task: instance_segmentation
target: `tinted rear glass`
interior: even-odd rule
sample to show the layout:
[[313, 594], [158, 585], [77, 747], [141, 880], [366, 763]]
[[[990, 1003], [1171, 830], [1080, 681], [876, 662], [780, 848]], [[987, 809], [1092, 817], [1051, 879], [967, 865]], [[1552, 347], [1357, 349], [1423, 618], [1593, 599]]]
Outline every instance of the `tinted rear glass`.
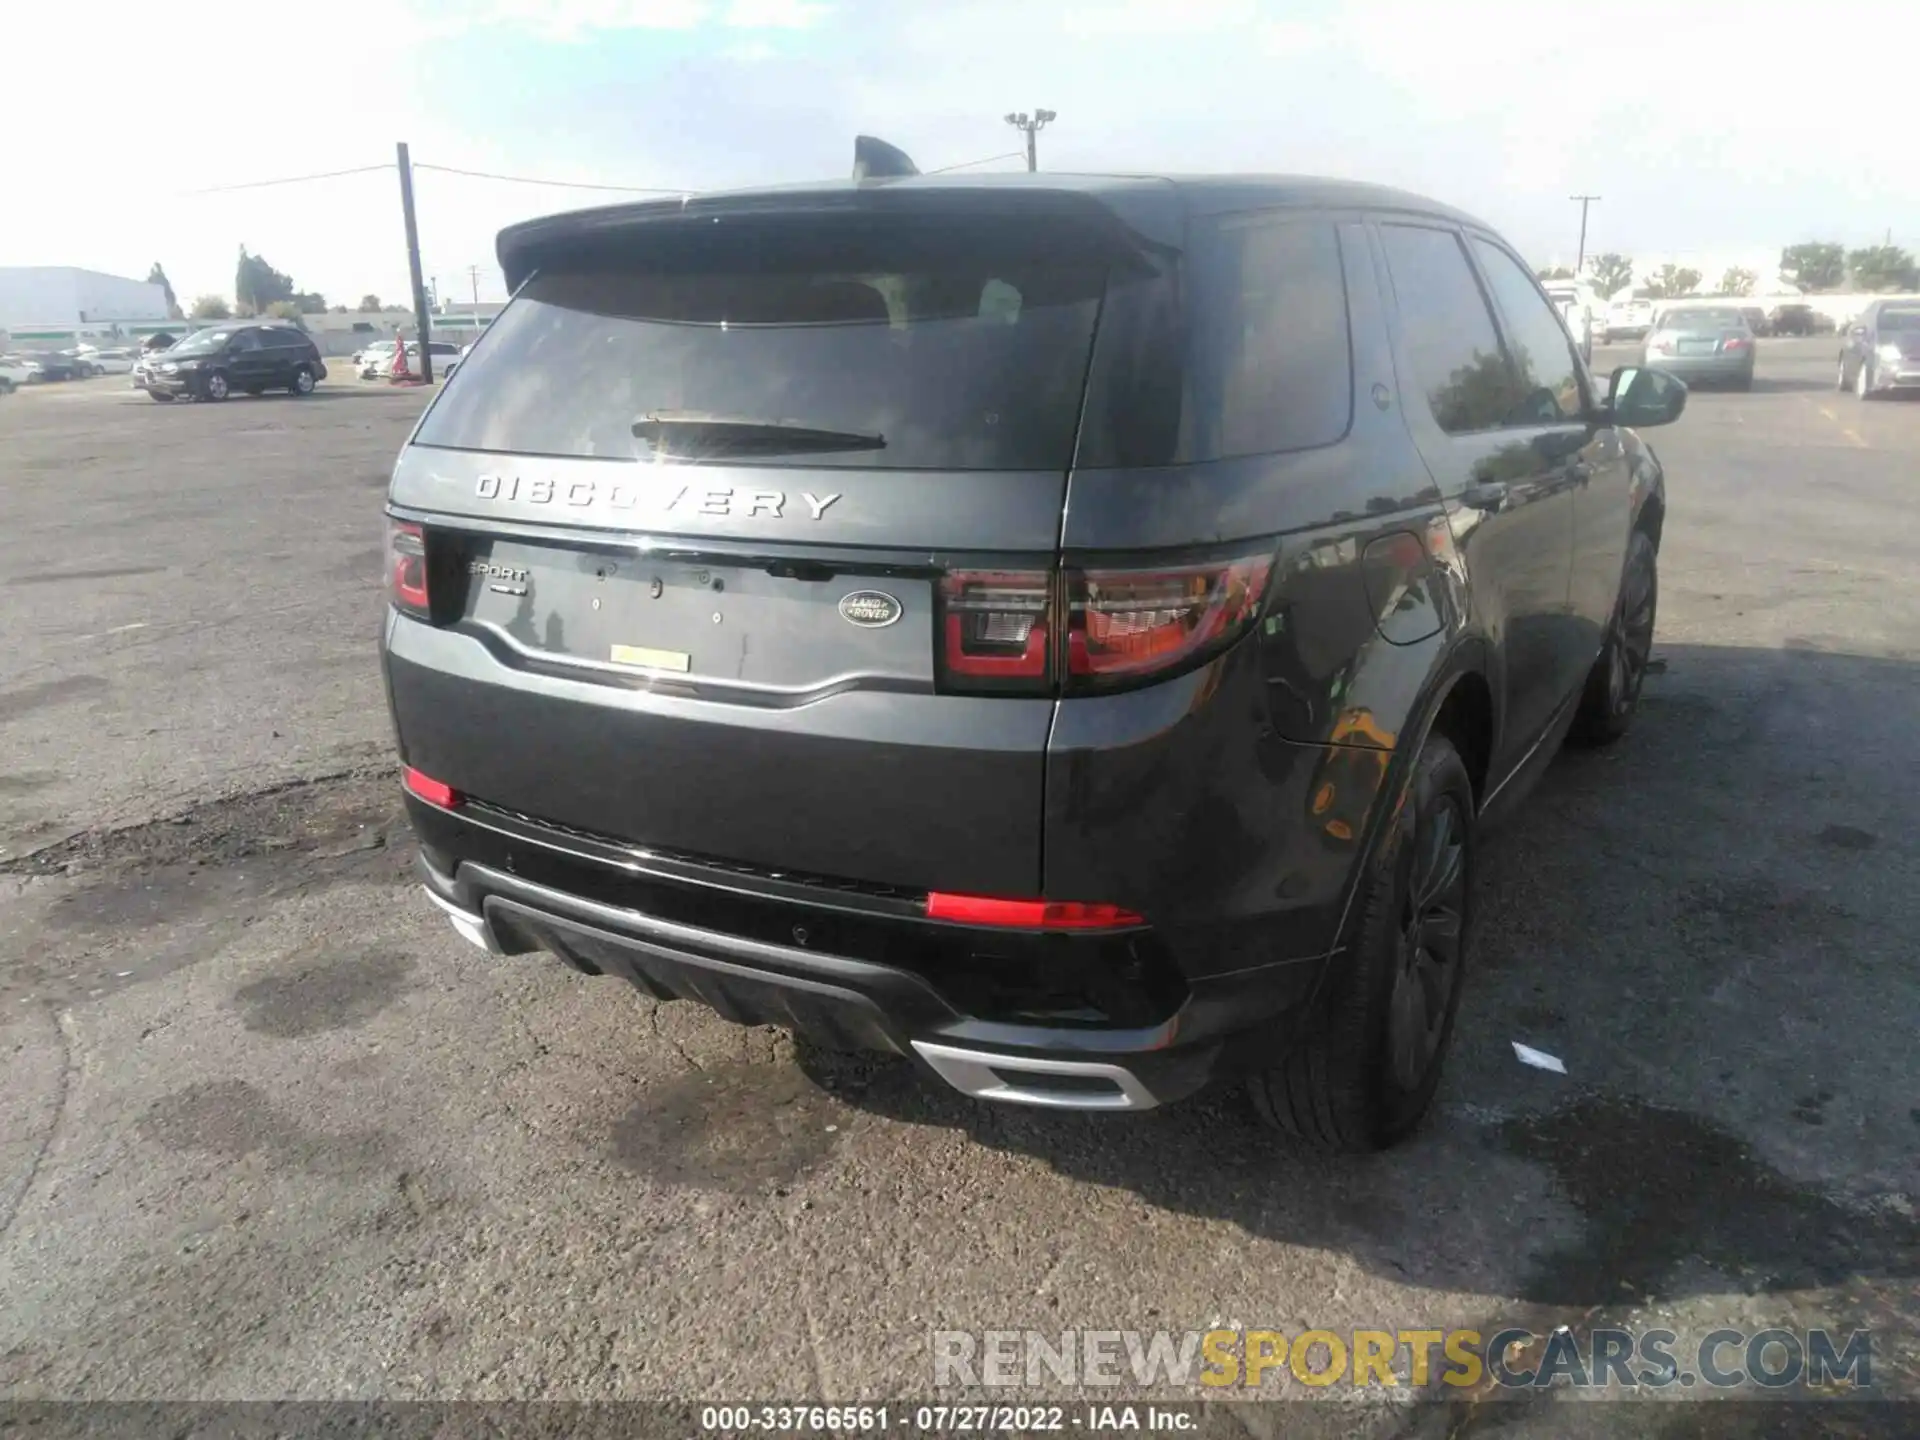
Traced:
[[1109, 289], [1083, 427], [1079, 463], [1091, 467], [1155, 467], [1316, 448], [1338, 442], [1350, 428], [1353, 399], [1351, 340], [1341, 248], [1333, 222], [1314, 218], [1255, 214], [1195, 219], [1188, 228], [1180, 282], [1117, 283]]
[[1745, 326], [1745, 320], [1739, 311], [1723, 309], [1696, 309], [1670, 313], [1666, 320], [1667, 327], [1678, 330], [1689, 330], [1739, 328]]
[[945, 244], [914, 231], [875, 236], [871, 224], [859, 243], [859, 264], [842, 267], [817, 245], [782, 246], [775, 231], [757, 250], [725, 249], [657, 264], [600, 260], [530, 279], [462, 365], [462, 383], [442, 393], [422, 424], [417, 443], [445, 447], [629, 461], [654, 458], [651, 441], [634, 434], [653, 415], [704, 417], [881, 438], [885, 445], [754, 454], [754, 464], [993, 470], [1064, 469], [1069, 465], [1107, 265], [1063, 260], [1056, 251], [1023, 256], [1018, 244]]
[[1884, 310], [1879, 313], [1877, 324], [1879, 330], [1883, 332], [1909, 332], [1920, 331], [1920, 310]]

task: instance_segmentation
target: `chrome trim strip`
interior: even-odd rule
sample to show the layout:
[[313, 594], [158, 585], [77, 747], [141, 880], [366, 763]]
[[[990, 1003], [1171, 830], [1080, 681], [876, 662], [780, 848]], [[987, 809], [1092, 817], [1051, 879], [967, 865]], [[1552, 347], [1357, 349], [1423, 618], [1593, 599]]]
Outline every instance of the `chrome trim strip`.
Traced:
[[[1120, 1066], [1097, 1062], [1055, 1060], [989, 1053], [914, 1039], [913, 1048], [950, 1086], [972, 1098], [1066, 1110], [1137, 1111], [1155, 1108], [1159, 1102], [1133, 1074]], [[1010, 1071], [1042, 1077], [1049, 1075], [1104, 1079], [1115, 1085], [1114, 1092], [1052, 1091], [1007, 1080], [1001, 1072]]]

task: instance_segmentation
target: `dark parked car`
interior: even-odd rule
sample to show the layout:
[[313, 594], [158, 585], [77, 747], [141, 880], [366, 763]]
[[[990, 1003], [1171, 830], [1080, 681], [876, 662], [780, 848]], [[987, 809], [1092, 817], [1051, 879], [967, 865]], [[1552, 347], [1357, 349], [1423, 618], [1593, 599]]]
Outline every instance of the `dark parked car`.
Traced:
[[1904, 298], [1872, 302], [1848, 331], [1840, 353], [1838, 389], [1851, 389], [1863, 400], [1895, 390], [1920, 390], [1920, 301]]
[[31, 372], [29, 383], [44, 383], [85, 378], [92, 370], [73, 352], [29, 352], [24, 357]]
[[1516, 801], [1570, 732], [1603, 743], [1628, 730], [1650, 654], [1665, 490], [1661, 464], [1632, 427], [1676, 419], [1685, 385], [1634, 367], [1596, 388], [1526, 261], [1470, 216], [1395, 190], [1308, 179], [1033, 178], [922, 181], [911, 175], [565, 214], [508, 228], [497, 249], [514, 297], [427, 411], [391, 475], [389, 597], [382, 662], [426, 891], [466, 938], [493, 953], [553, 952], [577, 969], [824, 1040], [901, 1054], [971, 1097], [1068, 1109], [1141, 1110], [1243, 1076], [1268, 1119], [1329, 1148], [1374, 1148], [1409, 1133], [1432, 1101], [1462, 987], [1481, 825]]
[[1772, 333], [1777, 336], [1808, 336], [1816, 333], [1818, 313], [1810, 306], [1802, 304], [1784, 304], [1774, 308], [1768, 318]]
[[258, 396], [271, 388], [305, 396], [328, 374], [312, 338], [302, 331], [287, 325], [226, 324], [196, 332], [145, 364], [133, 381], [158, 401], [168, 402], [184, 396], [200, 400], [223, 401], [236, 391]]
[[1752, 335], [1759, 338], [1765, 338], [1772, 333], [1770, 321], [1766, 309], [1756, 306], [1743, 306], [1738, 309]]

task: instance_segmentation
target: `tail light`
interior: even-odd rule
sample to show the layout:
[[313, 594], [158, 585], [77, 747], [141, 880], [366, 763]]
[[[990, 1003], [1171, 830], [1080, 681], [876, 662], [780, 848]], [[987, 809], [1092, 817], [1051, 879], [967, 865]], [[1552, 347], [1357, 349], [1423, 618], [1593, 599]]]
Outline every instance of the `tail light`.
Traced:
[[1260, 608], [1272, 559], [1264, 555], [1222, 564], [1145, 571], [1093, 570], [1070, 574], [1069, 674], [1111, 681], [1171, 669], [1236, 637]]
[[1666, 337], [1657, 337], [1649, 341], [1648, 347], [1651, 352], [1664, 354], [1672, 352], [1672, 344]]
[[944, 666], [949, 677], [960, 677], [968, 688], [996, 688], [992, 682], [1045, 682], [1049, 676], [1053, 577], [1046, 571], [1016, 572], [955, 572], [946, 576], [941, 585]]
[[1749, 342], [1743, 337], [1736, 336], [1726, 338], [1723, 343], [1723, 351], [1735, 351], [1744, 350]]
[[1022, 929], [1111, 929], [1142, 925], [1141, 915], [1111, 904], [999, 898], [932, 892], [925, 901], [928, 918], [963, 924]]
[[424, 619], [430, 615], [430, 601], [426, 544], [423, 528], [415, 523], [389, 520], [387, 559], [388, 592], [392, 605], [404, 612]]
[[950, 691], [1051, 694], [1063, 683], [1067, 691], [1103, 689], [1184, 670], [1231, 644], [1259, 614], [1272, 564], [1269, 552], [1258, 555], [1180, 566], [1137, 569], [1068, 567], [1059, 577], [1048, 571], [966, 571], [949, 574], [941, 582], [941, 661], [943, 686]]

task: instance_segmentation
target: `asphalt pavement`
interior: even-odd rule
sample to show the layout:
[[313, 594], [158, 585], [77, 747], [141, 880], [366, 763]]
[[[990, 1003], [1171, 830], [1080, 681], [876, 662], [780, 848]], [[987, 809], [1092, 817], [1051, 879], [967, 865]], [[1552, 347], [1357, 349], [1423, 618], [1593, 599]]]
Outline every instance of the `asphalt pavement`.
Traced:
[[[1650, 435], [1670, 474], [1655, 665], [1633, 735], [1611, 751], [1565, 755], [1482, 859], [1477, 957], [1438, 1114], [1410, 1145], [1364, 1162], [1306, 1157], [1261, 1131], [1236, 1093], [1125, 1120], [978, 1107], [884, 1060], [828, 1055], [530, 957], [490, 960], [464, 944], [410, 884], [377, 668], [383, 484], [423, 393], [335, 380], [314, 395], [159, 407], [110, 378], [0, 397], [0, 1396], [15, 1399], [864, 1399], [932, 1394], [931, 1330], [1434, 1329], [1871, 1327], [1876, 1393], [1920, 1399], [1920, 1089], [1915, 1089], [1920, 947], [1920, 589], [1912, 579], [1920, 406], [1836, 394], [1831, 341], [1765, 341], [1753, 392], [1696, 394], [1680, 424]], [[1234, 1412], [1238, 1434], [1758, 1435], [1759, 1411], [1737, 1404], [1409, 1406], [1409, 1392], [1346, 1392], [1284, 1409]], [[1815, 1433], [1869, 1433], [1890, 1411], [1824, 1406]], [[1516, 1039], [1561, 1058], [1564, 1077], [1517, 1064]]]

